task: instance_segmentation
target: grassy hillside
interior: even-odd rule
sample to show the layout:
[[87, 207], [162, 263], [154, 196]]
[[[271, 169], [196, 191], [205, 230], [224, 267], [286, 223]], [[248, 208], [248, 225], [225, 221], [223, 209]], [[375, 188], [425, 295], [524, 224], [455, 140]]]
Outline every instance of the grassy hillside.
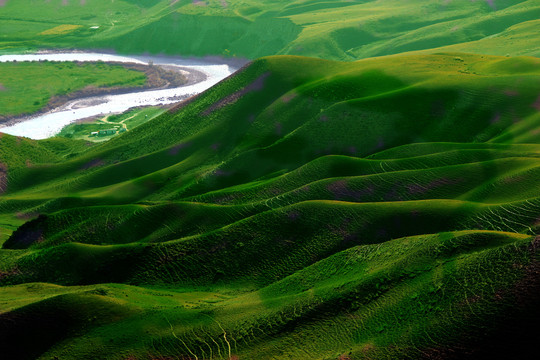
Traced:
[[62, 138], [34, 141], [4, 135], [0, 139], [0, 241], [0, 350], [12, 357], [54, 359], [100, 358], [113, 359], [410, 359], [469, 359], [524, 356], [534, 349], [539, 332], [526, 330], [540, 321], [537, 304], [540, 299], [538, 235], [540, 140], [540, 60], [533, 58], [442, 53], [434, 55], [391, 56], [348, 63], [291, 56], [262, 58], [197, 97], [105, 143], [94, 144]]
[[485, 54], [540, 55], [538, 25], [540, 14], [540, 0], [485, 0], [480, 1], [460, 0], [336, 0], [332, 1], [312, 0], [159, 0], [88, 0], [82, 1], [52, 0], [48, 1], [26, 0], [8, 0], [1, 3], [0, 24], [3, 30], [0, 36], [0, 51], [9, 52], [46, 47], [113, 49], [125, 53], [162, 53], [188, 55], [216, 55], [255, 58], [268, 55], [288, 54], [347, 60], [451, 46], [447, 51], [462, 51]]
[[0, 63], [0, 118], [34, 112], [46, 106], [53, 97], [70, 94], [87, 87], [135, 87], [145, 85], [147, 77], [143, 72], [127, 69], [119, 65], [95, 64], [78, 64], [70, 62], [65, 63], [55, 62], [13, 62], [11, 63]]

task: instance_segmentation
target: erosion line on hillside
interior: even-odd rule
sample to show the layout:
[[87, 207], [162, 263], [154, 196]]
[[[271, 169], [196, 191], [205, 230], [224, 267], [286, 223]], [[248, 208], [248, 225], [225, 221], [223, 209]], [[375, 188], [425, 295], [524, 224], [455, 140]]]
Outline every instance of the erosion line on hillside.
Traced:
[[217, 323], [217, 324], [223, 332], [223, 337], [228, 347], [228, 359], [231, 359], [231, 346], [228, 340], [227, 339], [227, 334], [225, 330], [219, 322], [214, 318], [206, 314], [202, 314], [208, 317], [212, 320]]
[[196, 354], [190, 349], [184, 341], [175, 334], [174, 329], [172, 325], [166, 316], [164, 316], [164, 317], [168, 324], [169, 324], [172, 335], [184, 345], [190, 354], [194, 356], [196, 360], [198, 360], [198, 358]]

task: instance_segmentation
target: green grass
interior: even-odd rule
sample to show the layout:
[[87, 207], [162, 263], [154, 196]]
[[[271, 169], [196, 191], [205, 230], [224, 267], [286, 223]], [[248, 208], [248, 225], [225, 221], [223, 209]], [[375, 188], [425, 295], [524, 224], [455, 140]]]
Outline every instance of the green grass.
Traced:
[[[11, 357], [54, 359], [101, 358], [302, 359], [472, 358], [523, 355], [533, 350], [535, 333], [524, 331], [538, 321], [538, 236], [540, 129], [537, 105], [540, 88], [540, 62], [535, 58], [443, 53], [435, 55], [391, 56], [348, 63], [290, 56], [264, 57], [197, 97], [135, 127], [157, 110], [139, 110], [106, 119], [112, 123], [133, 121], [131, 130], [100, 144], [60, 137], [38, 141], [4, 135], [0, 138], [0, 228], [3, 245], [0, 256], [0, 348]], [[64, 130], [77, 138], [84, 130], [76, 125]]]
[[[70, 124], [55, 138], [37, 141], [0, 134], [0, 354], [9, 359], [335, 359], [439, 359], [524, 358], [537, 351], [539, 284], [540, 69], [538, 33], [540, 0], [449, 1], [189, 0], [105, 0], [68, 1], [0, 0], [0, 54], [47, 48], [113, 49], [123, 53], [156, 53], [257, 58], [280, 54], [358, 61], [349, 63], [292, 56], [263, 57], [194, 99], [167, 111], [158, 108], [138, 109], [89, 122]], [[34, 111], [46, 105], [49, 98], [89, 86], [142, 85], [142, 74], [100, 64], [0, 64], [0, 111], [7, 115]], [[91, 131], [125, 125], [129, 131], [106, 139], [87, 137]]]
[[31, 113], [46, 107], [52, 97], [68, 95], [86, 87], [137, 87], [146, 84], [146, 75], [142, 72], [126, 69], [118, 65], [110, 65], [102, 63], [90, 64], [79, 64], [71, 62], [23, 62], [13, 63], [0, 63], [0, 83], [1, 87], [0, 108], [0, 116], [11, 116]]
[[62, 129], [62, 131], [56, 136], [73, 139], [97, 142], [108, 141], [110, 138], [122, 134], [118, 132], [114, 135], [101, 137], [91, 136], [91, 132], [96, 132], [100, 130], [105, 130], [113, 128], [117, 128], [119, 130], [124, 127], [127, 132], [138, 126], [162, 114], [166, 110], [160, 107], [148, 107], [146, 108], [130, 110], [122, 114], [106, 116], [100, 119], [96, 119], [95, 121], [83, 121], [68, 125]]
[[[504, 291], [520, 280], [532, 265], [529, 236], [506, 233], [467, 231], [396, 239], [383, 244], [353, 246], [268, 286], [247, 293], [231, 287], [226, 290], [219, 286], [202, 288], [177, 286], [173, 289], [115, 284], [106, 284], [68, 287], [37, 283], [4, 287], [0, 299], [3, 321], [16, 320], [2, 338], [3, 342], [14, 341], [24, 346], [6, 354], [27, 358], [49, 349], [41, 358], [79, 358], [83, 356], [117, 359], [128, 357], [145, 358], [173, 357], [228, 358], [232, 355], [241, 358], [313, 358], [334, 359], [347, 355], [350, 359], [362, 358], [368, 353], [371, 358], [401, 357], [404, 352], [410, 357], [421, 357], [443, 344], [462, 346], [479, 345], [473, 355], [494, 355], [505, 347], [499, 342], [493, 349], [482, 345], [479, 330], [496, 339], [501, 336], [517, 341], [514, 320], [522, 318], [522, 313], [532, 309], [529, 304], [514, 301], [525, 294]], [[506, 328], [492, 324], [514, 326]], [[62, 318], [62, 327], [56, 324]]]
[[407, 52], [446, 47], [447, 51], [456, 51], [500, 55], [539, 55], [537, 23], [540, 13], [540, 0], [496, 0], [492, 2], [463, 0], [417, 0], [404, 2], [399, 0], [366, 1], [274, 0], [207, 0], [195, 2], [191, 0], [170, 1], [118, 0], [113, 3], [107, 0], [91, 0], [82, 5], [76, 1], [52, 0], [48, 2], [22, 1], [7, 1], [2, 8], [0, 23], [5, 30], [0, 36], [0, 50], [11, 52], [46, 47], [114, 49], [126, 53], [140, 53], [145, 52], [187, 55], [216, 55], [255, 58], [268, 55], [286, 54], [345, 60], [349, 60]]

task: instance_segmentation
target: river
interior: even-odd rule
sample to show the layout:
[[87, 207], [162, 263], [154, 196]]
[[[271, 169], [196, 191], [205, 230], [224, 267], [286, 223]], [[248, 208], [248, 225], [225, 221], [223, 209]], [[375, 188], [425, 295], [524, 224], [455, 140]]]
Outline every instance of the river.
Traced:
[[200, 82], [181, 87], [157, 90], [148, 90], [117, 95], [107, 95], [84, 98], [71, 101], [44, 114], [19, 118], [14, 120], [11, 125], [0, 125], [0, 131], [12, 135], [28, 137], [34, 139], [44, 139], [56, 135], [65, 126], [75, 121], [95, 116], [113, 113], [121, 113], [133, 107], [163, 105], [175, 103], [204, 91], [230, 75], [237, 70], [235, 66], [203, 60], [197, 60], [178, 57], [162, 56], [123, 56], [108, 54], [72, 52], [74, 53], [51, 53], [16, 55], [0, 55], [0, 62], [18, 61], [76, 61], [97, 62], [95, 61], [147, 64], [151, 62], [155, 65], [164, 65], [173, 66], [185, 71], [194, 70], [203, 73], [206, 78]]

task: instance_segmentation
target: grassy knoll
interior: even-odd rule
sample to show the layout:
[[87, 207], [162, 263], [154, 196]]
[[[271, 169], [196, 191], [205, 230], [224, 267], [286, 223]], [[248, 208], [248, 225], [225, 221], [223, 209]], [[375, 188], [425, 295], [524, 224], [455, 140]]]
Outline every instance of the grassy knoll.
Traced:
[[110, 65], [102, 63], [43, 62], [14, 62], [10, 63], [0, 63], [0, 117], [12, 116], [35, 112], [47, 106], [52, 98], [73, 93], [86, 87], [138, 87], [146, 84], [146, 75], [142, 72], [126, 69], [119, 65]]
[[[537, 332], [526, 331], [540, 320], [538, 263], [540, 138], [538, 110], [540, 63], [536, 58], [442, 53], [435, 55], [390, 56], [348, 63], [291, 56], [264, 57], [202, 94], [106, 142], [96, 143], [59, 137], [39, 142], [5, 135], [0, 138], [0, 241], [0, 350], [11, 357], [53, 359], [99, 358], [110, 359], [399, 359], [524, 357], [535, 347]], [[113, 123], [143, 118], [139, 111], [106, 120]]]
[[128, 53], [150, 52], [189, 55], [216, 55], [255, 58], [268, 55], [289, 54], [347, 60], [451, 46], [450, 51], [464, 51], [476, 53], [504, 55], [508, 53], [523, 55], [539, 55], [538, 38], [538, 19], [540, 15], [540, 0], [499, 0], [481, 1], [459, 0], [415, 0], [409, 1], [391, 0], [369, 1], [271, 0], [186, 0], [172, 1], [122, 0], [52, 1], [9, 0], [2, 3], [0, 17], [3, 32], [0, 36], [0, 51], [18, 51], [42, 47], [87, 48], [106, 48]]

